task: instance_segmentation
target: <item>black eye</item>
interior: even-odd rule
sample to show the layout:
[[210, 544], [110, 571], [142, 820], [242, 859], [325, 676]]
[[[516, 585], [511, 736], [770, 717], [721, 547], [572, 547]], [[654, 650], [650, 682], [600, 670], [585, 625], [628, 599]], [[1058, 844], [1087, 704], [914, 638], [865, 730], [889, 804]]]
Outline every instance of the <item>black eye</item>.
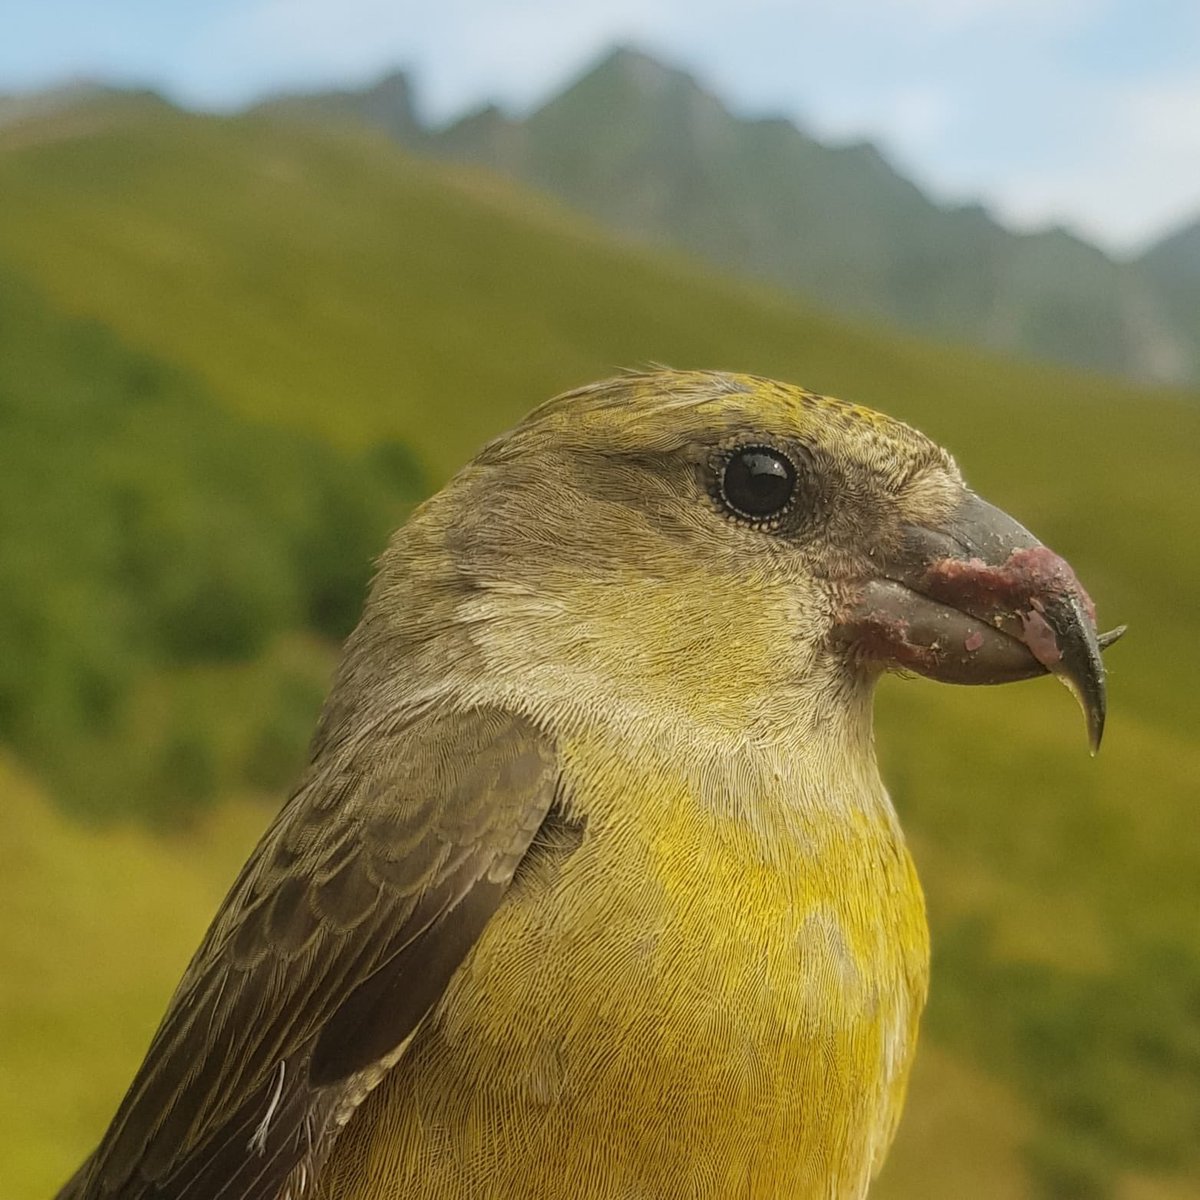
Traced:
[[725, 461], [720, 477], [720, 493], [725, 505], [736, 515], [757, 521], [777, 516], [787, 509], [794, 495], [796, 483], [796, 470], [789, 458], [777, 450], [763, 446], [749, 446], [734, 450]]

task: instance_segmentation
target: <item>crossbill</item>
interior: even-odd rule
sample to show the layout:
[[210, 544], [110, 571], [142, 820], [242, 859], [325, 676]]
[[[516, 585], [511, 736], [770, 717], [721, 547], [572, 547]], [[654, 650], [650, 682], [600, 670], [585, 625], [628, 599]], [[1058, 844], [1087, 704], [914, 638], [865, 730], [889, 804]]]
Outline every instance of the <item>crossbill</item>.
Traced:
[[880, 673], [893, 667], [956, 683], [998, 683], [1052, 671], [1078, 694], [1095, 747], [1105, 719], [1104, 677], [1092, 603], [1065, 562], [966, 487], [950, 455], [909, 426], [862, 408], [752, 376], [654, 371], [592, 385], [550, 401], [488, 447], [410, 518], [383, 555], [361, 622], [347, 643], [300, 782], [241, 872], [180, 984], [142, 1066], [101, 1144], [61, 1194], [76, 1200], [847, 1200], [864, 1197], [896, 1131], [926, 991], [930, 951], [921, 890], [873, 751], [872, 692]]

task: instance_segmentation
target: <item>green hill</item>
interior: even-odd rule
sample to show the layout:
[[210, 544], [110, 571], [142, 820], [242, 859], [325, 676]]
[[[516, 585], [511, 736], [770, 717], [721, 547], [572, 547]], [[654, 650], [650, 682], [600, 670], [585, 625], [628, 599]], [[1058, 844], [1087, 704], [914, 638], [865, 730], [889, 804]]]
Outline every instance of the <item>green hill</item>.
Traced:
[[[149, 437], [114, 442], [156, 514], [179, 491], [198, 515], [230, 498], [242, 506], [247, 538], [281, 556], [293, 588], [306, 578], [291, 551], [310, 477], [355, 475], [380, 442], [408, 447], [437, 483], [490, 435], [557, 389], [645, 360], [758, 371], [854, 398], [910, 420], [953, 449], [972, 482], [1072, 559], [1110, 622], [1129, 621], [1130, 638], [1111, 655], [1112, 722], [1100, 760], [1088, 760], [1078, 714], [1052, 681], [981, 692], [896, 680], [883, 691], [878, 740], [929, 891], [936, 954], [925, 1058], [883, 1198], [963, 1194], [1133, 1199], [1183, 1196], [1198, 1174], [1200, 957], [1200, 838], [1195, 837], [1200, 771], [1192, 696], [1200, 565], [1194, 544], [1200, 415], [1195, 399], [995, 360], [842, 325], [780, 296], [634, 249], [491, 176], [418, 163], [372, 135], [261, 118], [203, 119], [140, 101], [67, 110], [0, 129], [0, 262], [26, 282], [0, 294], [0, 339], [9, 307], [46, 328], [5, 344], [28, 359], [9, 389], [53, 403], [86, 375], [107, 380], [93, 398], [99, 413], [130, 404], [138, 373], [152, 377], [164, 441], [175, 420], [203, 451], [194, 460]], [[208, 817], [199, 818], [191, 845], [204, 886], [172, 888], [180, 844], [126, 831], [87, 832], [47, 812], [40, 790], [5, 774], [0, 789], [29, 834], [0, 842], [0, 903], [21, 918], [0, 934], [0, 1057], [6, 1064], [0, 1114], [0, 1195], [43, 1193], [96, 1133], [216, 895], [210, 880], [231, 874], [262, 811], [215, 851]], [[244, 713], [288, 712], [268, 783], [301, 753], [293, 726], [307, 718], [325, 658], [319, 621], [300, 604], [251, 649], [154, 659], [139, 676], [129, 722], [81, 733], [64, 724], [54, 749], [65, 759], [98, 738], [112, 759], [135, 758], [174, 704], [221, 753], [220, 792], [256, 784], [236, 744]], [[70, 453], [21, 485], [49, 505], [98, 433], [81, 424]], [[111, 494], [92, 490], [90, 504], [43, 516], [41, 544], [68, 544], [82, 508], [109, 506]], [[198, 576], [250, 569], [199, 536]], [[163, 942], [161, 959], [115, 956], [134, 927]], [[75, 635], [83, 649], [106, 648], [112, 625], [101, 608]], [[12, 745], [48, 789], [55, 772], [13, 737]], [[118, 1022], [130, 980], [118, 961], [147, 980]], [[113, 566], [102, 555], [78, 577], [89, 588]], [[94, 357], [62, 348], [94, 329]], [[355, 529], [374, 530], [383, 510], [372, 500]], [[92, 978], [105, 980], [107, 1001], [94, 1005]], [[129, 644], [117, 640], [108, 657], [126, 664]], [[137, 847], [108, 861], [114, 837]], [[50, 605], [60, 584], [34, 579]], [[5, 546], [20, 545], [7, 507]], [[152, 915], [178, 907], [178, 928]]]

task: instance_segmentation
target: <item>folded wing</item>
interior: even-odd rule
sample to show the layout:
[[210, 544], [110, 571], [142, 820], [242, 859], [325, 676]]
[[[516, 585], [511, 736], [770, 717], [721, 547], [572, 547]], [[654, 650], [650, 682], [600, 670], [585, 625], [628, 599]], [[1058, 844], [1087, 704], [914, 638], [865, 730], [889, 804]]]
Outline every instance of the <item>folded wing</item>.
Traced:
[[60, 1200], [270, 1200], [301, 1192], [356, 1103], [395, 1060], [485, 926], [557, 794], [558, 774], [554, 753], [543, 736], [524, 718], [489, 708], [421, 716], [370, 729], [321, 754], [246, 864], [181, 982], [137, 1076], [97, 1151], [60, 1193]]

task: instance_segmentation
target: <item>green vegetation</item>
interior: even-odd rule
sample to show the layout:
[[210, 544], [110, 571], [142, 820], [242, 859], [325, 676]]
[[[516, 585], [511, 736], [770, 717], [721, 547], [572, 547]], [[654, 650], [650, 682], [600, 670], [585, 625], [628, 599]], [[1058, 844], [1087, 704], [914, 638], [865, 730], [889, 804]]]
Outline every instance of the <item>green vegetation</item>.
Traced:
[[[240, 781], [278, 789], [289, 781], [323, 692], [329, 653], [282, 645], [284, 635], [301, 628], [332, 638], [346, 634], [356, 618], [371, 559], [423, 484], [409, 455], [382, 443], [372, 454], [350, 458], [302, 436], [229, 415], [183, 372], [123, 346], [102, 326], [53, 314], [26, 285], [0, 278], [0, 509], [5, 515], [5, 543], [0, 565], [0, 736], [43, 772], [62, 802], [98, 817], [132, 813], [170, 820]], [[236, 713], [238, 735], [229, 746], [215, 732]], [[226, 680], [219, 666], [248, 661], [255, 667]]]
[[[1129, 621], [1132, 633], [1110, 656], [1112, 718], [1101, 758], [1090, 761], [1078, 713], [1053, 681], [982, 691], [895, 680], [883, 689], [880, 746], [928, 889], [936, 958], [927, 1033], [938, 1070], [919, 1079], [883, 1197], [962, 1195], [965, 1151], [999, 1163], [1006, 1138], [1024, 1146], [1008, 1197], [1184, 1197], [1197, 1176], [1200, 858], [1193, 652], [1200, 630], [1195, 480], [1200, 476], [1200, 407], [1193, 398], [1003, 362], [845, 326], [763, 291], [612, 242], [582, 221], [489, 177], [406, 160], [384, 138], [260, 119], [215, 120], [128, 104], [0, 131], [0, 255], [33, 284], [0, 289], [0, 672], [4, 737], [50, 792], [89, 812], [173, 813], [247, 784], [276, 790], [294, 767], [330, 652], [321, 636], [346, 628], [365, 567], [406, 505], [414, 477], [404, 446], [430, 467], [432, 486], [536, 401], [572, 384], [647, 360], [758, 371], [851, 397], [911, 420], [957, 453], [971, 481], [1072, 560], [1110, 623]], [[14, 784], [35, 837], [0, 844], [0, 903], [24, 924], [0, 924], [0, 1137], [20, 1140], [40, 1113], [37, 1158], [0, 1149], [0, 1193], [19, 1195], [64, 1175], [105, 1119], [217, 891], [175, 884], [168, 865], [197, 855], [196, 872], [228, 879], [249, 841], [214, 852], [202, 814], [189, 850], [122, 829], [88, 834], [44, 812]], [[139, 924], [172, 948], [146, 967], [134, 1018], [114, 1015], [131, 983], [108, 959]], [[124, 837], [137, 841], [119, 872], [91, 862]], [[176, 905], [181, 918], [174, 934], [153, 913]], [[59, 891], [89, 888], [85, 915]], [[943, 1080], [960, 1105], [938, 1108]], [[929, 1149], [914, 1170], [910, 1137]], [[978, 1105], [1005, 1111], [980, 1121]]]

